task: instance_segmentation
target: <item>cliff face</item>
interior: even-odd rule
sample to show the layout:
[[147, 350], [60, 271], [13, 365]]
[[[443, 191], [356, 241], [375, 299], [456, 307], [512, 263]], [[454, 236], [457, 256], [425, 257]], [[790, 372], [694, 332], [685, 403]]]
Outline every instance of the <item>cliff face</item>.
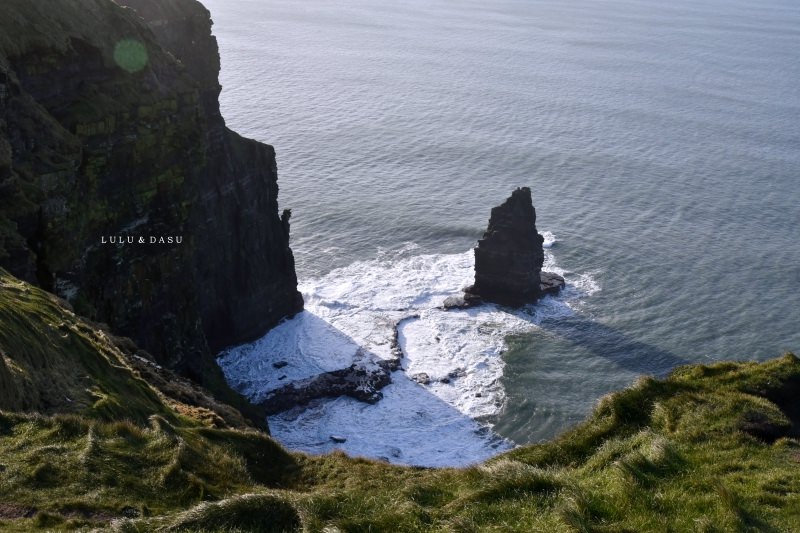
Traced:
[[222, 380], [211, 355], [225, 346], [255, 338], [282, 319], [302, 309], [287, 228], [278, 216], [276, 163], [272, 147], [242, 138], [226, 128], [219, 111], [219, 57], [208, 11], [195, 0], [64, 0], [44, 2], [5, 0], [0, 8], [0, 264], [17, 276], [67, 298], [82, 315], [107, 323], [114, 331], [132, 338], [161, 362], [211, 386]]

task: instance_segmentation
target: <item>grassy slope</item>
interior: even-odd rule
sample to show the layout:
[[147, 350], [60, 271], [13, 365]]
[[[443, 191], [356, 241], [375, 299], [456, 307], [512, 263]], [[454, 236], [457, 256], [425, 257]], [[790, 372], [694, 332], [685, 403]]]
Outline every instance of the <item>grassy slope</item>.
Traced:
[[[2, 274], [0, 278], [0, 374], [17, 372], [16, 381], [1, 377], [4, 412], [0, 413], [0, 530], [99, 528], [126, 531], [182, 530], [233, 531], [335, 528], [344, 531], [800, 531], [800, 361], [793, 354], [767, 362], [681, 367], [664, 381], [641, 379], [634, 387], [604, 398], [585, 424], [547, 444], [522, 447], [475, 468], [435, 470], [397, 467], [335, 454], [319, 458], [285, 452], [267, 436], [256, 431], [214, 428], [144, 381], [103, 333], [78, 319], [48, 295]], [[21, 414], [7, 384], [12, 383], [27, 398], [51, 398], [33, 408], [50, 414]], [[73, 402], [58, 404], [56, 396], [68, 385]]]
[[215, 400], [205, 390], [152, 363], [147, 353], [138, 350], [130, 340], [112, 336], [99, 325], [89, 323], [75, 315], [63, 301], [44, 291], [18, 280], [0, 268], [0, 410], [12, 412], [33, 412], [41, 414], [78, 414], [90, 419], [105, 421], [130, 420], [139, 424], [146, 424], [152, 415], [160, 415], [171, 423], [197, 423], [222, 427], [245, 427], [249, 425], [237, 410]]
[[174, 416], [153, 388], [135, 375], [119, 350], [115, 348], [106, 334], [79, 319], [53, 296], [15, 279], [0, 269], [0, 408], [16, 411], [32, 411], [44, 413], [69, 412], [80, 413], [92, 418], [108, 420], [130, 418], [138, 422], [146, 422], [149, 415], [157, 413], [169, 417]]

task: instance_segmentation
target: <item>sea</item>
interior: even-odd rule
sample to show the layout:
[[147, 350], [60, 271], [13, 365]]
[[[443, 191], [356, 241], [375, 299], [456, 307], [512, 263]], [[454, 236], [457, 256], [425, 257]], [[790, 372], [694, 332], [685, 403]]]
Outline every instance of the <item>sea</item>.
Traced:
[[[583, 421], [602, 396], [631, 385], [642, 375], [664, 376], [680, 364], [766, 359], [800, 349], [800, 4], [795, 0], [407, 0], [401, 3], [372, 0], [203, 0], [211, 12], [221, 52], [222, 111], [230, 128], [276, 147], [281, 209], [292, 209], [291, 242], [307, 310], [254, 343], [225, 350], [218, 360], [232, 386], [256, 401], [283, 384], [348, 365], [356, 358], [387, 357], [395, 329], [406, 357], [380, 402], [370, 405], [348, 398], [324, 400], [268, 418], [273, 436], [289, 448], [317, 454], [340, 449], [350, 454], [421, 466], [465, 466], [515, 447], [554, 438]], [[442, 311], [438, 306], [473, 280], [472, 249], [485, 230], [491, 210], [521, 185], [532, 188], [538, 229], [546, 238], [546, 268], [566, 277], [565, 293], [520, 311], [489, 305], [463, 311]]]

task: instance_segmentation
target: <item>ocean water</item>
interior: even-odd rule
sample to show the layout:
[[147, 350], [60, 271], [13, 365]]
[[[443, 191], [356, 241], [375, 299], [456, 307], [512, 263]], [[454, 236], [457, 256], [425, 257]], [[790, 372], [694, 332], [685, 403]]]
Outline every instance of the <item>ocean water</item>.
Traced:
[[[381, 403], [370, 407], [345, 398], [270, 418], [274, 435], [291, 447], [319, 453], [334, 448], [411, 464], [467, 464], [516, 445], [550, 438], [582, 420], [601, 396], [632, 383], [640, 374], [662, 375], [682, 363], [768, 358], [800, 349], [800, 16], [800, 4], [792, 0], [677, 0], [669, 3], [646, 0], [409, 1], [392, 3], [363, 0], [280, 2], [269, 0], [207, 0], [222, 55], [222, 110], [230, 128], [277, 147], [281, 208], [292, 208], [292, 244], [308, 311], [255, 344], [232, 349], [220, 361], [230, 381], [254, 398], [276, 386], [271, 361], [287, 358], [287, 380], [348, 362], [356, 355], [386, 356], [396, 321], [407, 358]], [[527, 310], [512, 311], [490, 306], [467, 312], [444, 313], [435, 306], [471, 281], [470, 250], [485, 229], [490, 210], [519, 186], [532, 187], [540, 231], [548, 232], [547, 266], [564, 274], [569, 285], [564, 295]], [[406, 377], [423, 372], [436, 379], [423, 387]], [[334, 443], [328, 436], [345, 434], [347, 443]], [[459, 376], [447, 383], [438, 380], [455, 370]]]

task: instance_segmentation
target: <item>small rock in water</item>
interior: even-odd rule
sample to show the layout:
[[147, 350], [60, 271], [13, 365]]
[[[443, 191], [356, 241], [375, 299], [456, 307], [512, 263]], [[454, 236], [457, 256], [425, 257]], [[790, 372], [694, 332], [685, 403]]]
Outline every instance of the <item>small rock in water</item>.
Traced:
[[474, 299], [470, 300], [465, 299], [465, 297], [461, 295], [457, 296], [451, 296], [446, 298], [443, 303], [442, 309], [446, 310], [457, 309], [466, 309], [474, 306], [479, 302]]
[[454, 379], [466, 376], [466, 371], [462, 368], [458, 368], [448, 373], [448, 377], [452, 379]]
[[334, 435], [330, 435], [330, 440], [336, 443], [345, 443], [347, 440], [347, 438], [342, 436]]
[[412, 380], [420, 384], [424, 385], [428, 385], [430, 382], [430, 378], [428, 374], [426, 373], [421, 373], [411, 376]]
[[284, 360], [282, 360], [280, 361], [274, 362], [272, 365], [274, 368], [279, 369], [284, 367], [288, 365], [288, 362]]
[[563, 277], [557, 274], [550, 272], [546, 272], [542, 271], [540, 275], [541, 281], [540, 285], [542, 294], [558, 295], [561, 290], [565, 287], [565, 281]]

